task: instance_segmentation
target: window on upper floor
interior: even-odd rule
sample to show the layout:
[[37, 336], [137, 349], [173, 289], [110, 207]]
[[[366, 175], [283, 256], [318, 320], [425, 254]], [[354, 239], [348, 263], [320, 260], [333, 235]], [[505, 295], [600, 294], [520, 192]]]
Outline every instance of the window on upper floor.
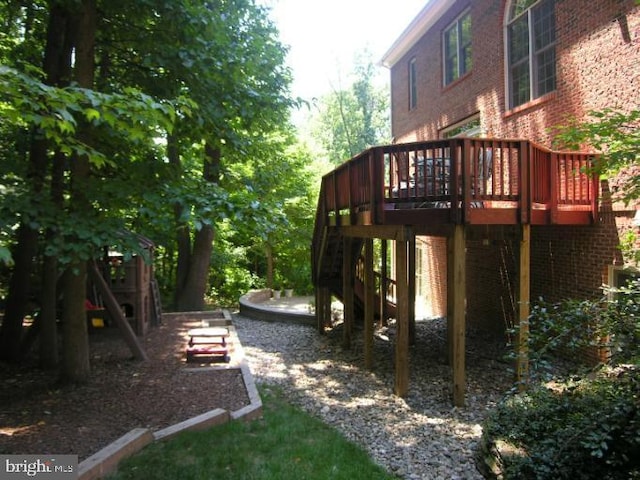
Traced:
[[509, 108], [516, 107], [555, 90], [556, 86], [556, 44], [555, 4], [554, 0], [512, 0], [509, 4], [507, 15], [508, 20], [506, 36], [507, 42], [507, 57], [509, 101]]
[[409, 62], [408, 67], [408, 74], [409, 84], [408, 88], [409, 94], [409, 110], [414, 110], [417, 106], [417, 78], [416, 59], [412, 58]]
[[465, 12], [443, 32], [443, 78], [445, 86], [451, 83], [464, 75], [471, 70], [472, 65], [471, 50], [471, 17], [469, 12]]

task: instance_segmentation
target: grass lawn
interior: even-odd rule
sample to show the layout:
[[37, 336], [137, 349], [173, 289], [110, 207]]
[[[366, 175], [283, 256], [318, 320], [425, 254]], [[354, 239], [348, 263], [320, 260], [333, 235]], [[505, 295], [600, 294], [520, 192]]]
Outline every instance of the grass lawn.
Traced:
[[347, 440], [337, 431], [299, 409], [288, 404], [280, 391], [271, 387], [262, 387], [260, 391], [263, 402], [264, 418], [250, 422], [235, 421], [201, 432], [186, 432], [169, 441], [153, 443], [134, 456], [122, 462], [117, 473], [107, 478], [114, 480], [131, 479], [150, 480], [226, 479], [321, 480], [333, 479], [356, 480], [396, 479], [372, 462], [363, 449]]

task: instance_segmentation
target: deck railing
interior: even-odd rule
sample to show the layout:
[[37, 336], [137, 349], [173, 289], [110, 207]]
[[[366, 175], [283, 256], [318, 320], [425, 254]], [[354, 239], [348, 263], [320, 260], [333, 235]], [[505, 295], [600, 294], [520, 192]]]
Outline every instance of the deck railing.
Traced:
[[585, 170], [593, 159], [591, 154], [554, 152], [520, 140], [453, 139], [440, 141], [423, 142], [375, 147], [363, 152], [326, 175], [322, 180], [321, 210], [330, 216], [353, 216], [364, 211], [377, 212], [372, 218], [374, 224], [384, 224], [384, 211], [400, 208], [406, 203], [409, 208], [443, 208], [454, 209], [463, 207], [506, 208], [515, 206], [524, 209], [531, 207], [541, 209], [577, 207], [592, 208], [597, 200], [597, 184]]
[[[551, 151], [525, 140], [458, 138], [452, 139], [389, 145], [370, 148], [323, 176], [318, 206], [313, 249], [318, 252], [321, 228], [330, 225], [374, 225], [430, 223], [585, 223], [585, 218], [595, 219], [598, 196], [598, 180], [588, 173], [588, 168], [594, 158], [593, 154]], [[582, 212], [582, 217], [561, 216], [567, 212]]]

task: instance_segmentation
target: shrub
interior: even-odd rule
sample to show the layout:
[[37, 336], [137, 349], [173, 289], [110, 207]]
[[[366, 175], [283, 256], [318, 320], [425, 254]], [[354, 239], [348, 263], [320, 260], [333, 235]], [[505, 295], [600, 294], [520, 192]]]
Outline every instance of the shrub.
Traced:
[[[547, 380], [557, 372], [560, 359], [578, 361], [585, 358], [585, 352], [590, 349], [608, 352], [608, 359], [611, 364], [632, 361], [640, 356], [640, 279], [635, 279], [622, 288], [603, 287], [603, 296], [596, 300], [567, 300], [556, 303], [549, 303], [541, 299], [532, 306], [529, 322], [528, 346], [529, 368], [532, 379]], [[515, 359], [518, 352], [513, 348], [508, 355], [511, 359]], [[510, 332], [515, 339], [518, 335], [518, 326]]]
[[603, 369], [595, 379], [577, 378], [536, 387], [525, 393], [509, 397], [488, 415], [484, 423], [484, 442], [495, 446], [501, 442], [511, 445], [521, 455], [503, 455], [501, 469], [505, 479], [603, 479], [640, 478], [640, 418], [638, 414], [640, 381], [638, 365]]
[[[640, 281], [634, 280], [623, 288], [605, 291], [602, 298], [592, 301], [569, 300], [555, 304], [540, 302], [532, 308], [530, 319], [529, 352], [530, 370], [539, 383], [530, 387], [528, 392], [510, 395], [488, 415], [484, 423], [483, 444], [485, 451], [495, 451], [500, 473], [505, 479], [640, 479], [640, 361]], [[553, 378], [559, 356], [579, 358], [577, 352], [593, 347], [607, 349], [610, 354], [608, 365], [591, 370], [577, 366], [564, 377]]]

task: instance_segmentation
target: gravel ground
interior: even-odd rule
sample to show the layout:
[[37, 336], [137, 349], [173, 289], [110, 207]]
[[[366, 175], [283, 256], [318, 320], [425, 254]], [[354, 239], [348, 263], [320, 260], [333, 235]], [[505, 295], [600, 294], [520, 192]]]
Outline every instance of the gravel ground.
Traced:
[[374, 349], [375, 366], [371, 372], [363, 369], [362, 331], [355, 332], [352, 348], [347, 351], [341, 347], [342, 331], [339, 325], [322, 337], [314, 328], [301, 325], [259, 321], [236, 315], [233, 321], [257, 384], [281, 386], [293, 403], [338, 429], [349, 439], [363, 446], [377, 463], [401, 478], [437, 480], [483, 479], [474, 464], [475, 449], [482, 433], [480, 423], [488, 409], [497, 402], [512, 384], [507, 364], [496, 360], [501, 357], [500, 347], [495, 341], [477, 336], [467, 336], [467, 405], [463, 408], [452, 407], [449, 394], [451, 373], [445, 362], [446, 335], [445, 322], [440, 319], [418, 322], [416, 344], [410, 350], [411, 375], [409, 395], [403, 399], [393, 395], [393, 325], [377, 333]]

